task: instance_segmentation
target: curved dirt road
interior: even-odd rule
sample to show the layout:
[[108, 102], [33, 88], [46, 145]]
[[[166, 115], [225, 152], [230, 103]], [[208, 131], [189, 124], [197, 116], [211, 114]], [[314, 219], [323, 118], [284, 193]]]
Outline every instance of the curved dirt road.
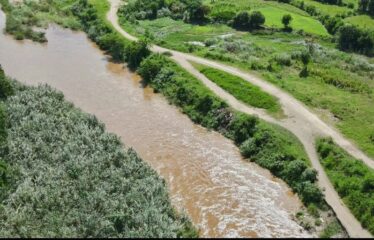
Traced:
[[[245, 113], [258, 115], [262, 119], [269, 122], [277, 124], [287, 129], [297, 136], [304, 146], [313, 166], [318, 172], [318, 184], [324, 191], [326, 201], [333, 209], [339, 219], [351, 237], [373, 237], [367, 230], [363, 229], [361, 225], [344, 204], [330, 182], [321, 165], [314, 144], [317, 137], [329, 136], [341, 147], [353, 156], [361, 160], [370, 167], [374, 169], [374, 161], [366, 155], [353, 144], [342, 136], [338, 131], [321, 120], [305, 106], [287, 93], [281, 90], [268, 82], [233, 67], [202, 58], [179, 52], [152, 45], [151, 50], [158, 53], [169, 52], [172, 54], [171, 58], [204, 83], [210, 89], [235, 109]], [[252, 84], [256, 85], [266, 92], [278, 98], [283, 110], [287, 117], [280, 120], [275, 119], [262, 110], [250, 107], [242, 103], [212, 82], [203, 75], [188, 62], [191, 61], [219, 69], [240, 77]], [[109, 0], [111, 7], [107, 15], [107, 18], [118, 32], [128, 39], [137, 42], [137, 38], [129, 34], [120, 27], [118, 23], [117, 11], [121, 0]]]

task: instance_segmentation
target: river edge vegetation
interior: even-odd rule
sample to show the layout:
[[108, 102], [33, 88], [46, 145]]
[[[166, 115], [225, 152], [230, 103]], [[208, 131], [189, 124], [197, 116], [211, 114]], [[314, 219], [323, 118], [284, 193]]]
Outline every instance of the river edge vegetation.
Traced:
[[[327, 207], [324, 202], [322, 192], [316, 185], [316, 171], [310, 168], [303, 147], [293, 135], [283, 129], [266, 123], [254, 117], [236, 112], [231, 109], [223, 102], [211, 93], [203, 84], [180, 68], [165, 55], [151, 54], [145, 40], [138, 42], [129, 42], [117, 33], [107, 21], [105, 16], [110, 7], [106, 1], [92, 0], [88, 1], [80, 0], [71, 6], [72, 13], [79, 18], [82, 28], [90, 38], [117, 61], [127, 61], [129, 67], [137, 71], [142, 75], [145, 84], [151, 84], [156, 91], [163, 93], [170, 101], [178, 106], [195, 122], [204, 126], [218, 131], [234, 141], [240, 148], [242, 154], [263, 167], [267, 168], [275, 175], [286, 181], [308, 207], [308, 212], [313, 212], [317, 219], [315, 223], [307, 222], [301, 217], [301, 223], [307, 230], [312, 230], [321, 226], [320, 211], [327, 211]], [[345, 232], [339, 227], [340, 233]], [[330, 227], [329, 222], [323, 222]], [[337, 234], [333, 232], [327, 236]]]
[[[316, 15], [310, 14], [310, 7], [296, 7], [295, 1], [240, 1], [223, 0], [215, 1], [201, 1], [204, 15], [204, 21], [191, 21], [178, 15], [182, 7], [176, 8], [177, 2], [189, 2], [185, 1], [155, 1], [154, 15], [148, 15], [141, 0], [133, 0], [119, 10], [120, 23], [125, 30], [136, 36], [146, 36], [154, 43], [167, 48], [189, 53], [225, 63], [255, 74], [282, 88], [313, 109], [325, 120], [336, 127], [370, 156], [374, 158], [374, 111], [372, 107], [374, 103], [374, 58], [354, 53], [365, 54], [365, 51], [354, 50], [358, 45], [366, 43], [371, 52], [374, 48], [374, 34], [369, 30], [365, 30], [365, 34], [361, 33], [363, 26], [356, 29], [347, 23], [349, 19], [363, 25], [370, 16], [360, 14], [356, 6], [352, 9], [348, 7], [348, 2], [342, 5], [326, 4], [310, 0], [304, 1], [304, 5], [318, 4], [324, 7], [346, 9], [348, 13], [335, 13], [329, 9], [330, 16], [324, 14]], [[254, 27], [250, 24], [251, 14], [259, 11], [265, 19], [264, 24]], [[310, 29], [325, 29], [326, 33], [311, 32]], [[287, 26], [283, 22], [283, 17], [291, 15]], [[360, 38], [362, 43], [353, 44]], [[247, 15], [241, 12], [247, 10]], [[353, 39], [347, 39], [354, 35]]]
[[372, 233], [374, 233], [374, 170], [367, 166], [361, 161], [352, 157], [339, 147], [330, 139], [319, 139], [316, 144], [320, 159], [321, 162], [331, 182], [344, 202], [351, 210], [357, 219], [359, 219], [363, 226]]
[[[117, 33], [106, 19], [106, 14], [110, 8], [108, 2], [94, 0], [86, 1], [82, 0], [72, 9], [82, 22], [83, 28], [87, 33], [91, 32], [102, 33], [102, 35], [96, 35], [91, 39], [109, 53], [111, 53], [114, 45], [117, 50], [122, 49], [121, 54], [129, 67], [138, 72], [143, 77], [144, 85], [149, 84], [157, 91], [163, 93], [170, 102], [176, 105], [196, 123], [208, 128], [216, 130], [233, 140], [240, 148], [243, 155], [261, 166], [270, 170], [274, 175], [279, 177], [289, 184], [293, 190], [297, 193], [308, 208], [308, 212], [313, 212], [316, 219], [314, 223], [307, 220], [301, 216], [298, 220], [303, 227], [311, 231], [318, 229], [320, 233], [326, 236], [347, 236], [338, 222], [334, 220], [333, 214], [323, 200], [323, 194], [316, 184], [316, 171], [311, 168], [301, 143], [289, 132], [276, 126], [264, 122], [254, 117], [239, 113], [229, 108], [226, 103], [219, 99], [199, 81], [186, 72], [175, 63], [167, 58], [167, 54], [151, 54], [148, 49], [146, 39], [138, 42], [129, 42]], [[335, 226], [334, 230], [326, 233], [325, 229], [331, 228], [332, 224]], [[108, 44], [107, 39], [112, 39], [112, 43]], [[330, 215], [324, 219], [322, 215]], [[321, 219], [325, 222], [321, 227]]]
[[131, 149], [125, 149], [118, 137], [105, 131], [105, 126], [97, 120], [95, 116], [84, 113], [65, 100], [63, 94], [45, 85], [34, 87], [28, 87], [6, 77], [0, 67], [0, 149], [1, 153], [0, 166], [0, 236], [15, 237], [159, 237], [197, 237], [197, 233], [188, 218], [177, 213], [172, 207], [164, 180]]
[[19, 3], [15, 6], [8, 1], [10, 0], [0, 0], [0, 2], [2, 9], [7, 15], [5, 31], [14, 36], [15, 39], [20, 40], [29, 39], [38, 42], [46, 42], [47, 40], [43, 31], [34, 28], [46, 28], [50, 22], [53, 22], [67, 28], [70, 28], [74, 30], [80, 29], [80, 24], [72, 14], [70, 10], [71, 5], [77, 0], [68, 0], [58, 1], [54, 0], [50, 1], [46, 0], [38, 1], [26, 1]]

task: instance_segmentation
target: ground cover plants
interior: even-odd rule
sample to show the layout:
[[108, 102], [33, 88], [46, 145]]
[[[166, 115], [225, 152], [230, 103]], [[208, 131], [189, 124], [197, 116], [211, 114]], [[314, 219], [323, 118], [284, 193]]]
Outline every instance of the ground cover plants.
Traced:
[[330, 139], [319, 139], [317, 142], [317, 147], [321, 162], [327, 174], [335, 188], [345, 203], [356, 217], [361, 222], [362, 226], [369, 230], [373, 235], [374, 233], [374, 171], [367, 166], [362, 162], [348, 155], [344, 150], [340, 148]]

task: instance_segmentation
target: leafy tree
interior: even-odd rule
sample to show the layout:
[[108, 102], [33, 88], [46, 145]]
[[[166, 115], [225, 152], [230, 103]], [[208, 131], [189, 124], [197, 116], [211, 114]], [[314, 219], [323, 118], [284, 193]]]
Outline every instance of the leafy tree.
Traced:
[[256, 126], [259, 120], [255, 117], [250, 116], [243, 114], [237, 114], [228, 127], [232, 136], [236, 143], [242, 143], [246, 140], [251, 137], [256, 130]]
[[265, 23], [265, 17], [261, 12], [257, 11], [253, 11], [250, 15], [250, 23], [251, 29], [256, 29], [261, 28], [259, 27]]
[[302, 189], [301, 192], [302, 199], [305, 204], [316, 203], [318, 204], [322, 202], [323, 198], [323, 195], [320, 189], [314, 184], [308, 181], [304, 182], [303, 181], [301, 188]]
[[0, 100], [4, 100], [9, 96], [13, 94], [14, 92], [13, 88], [10, 82], [6, 77], [4, 72], [0, 64]]
[[158, 74], [159, 73], [166, 62], [164, 56], [159, 54], [152, 54], [141, 62], [141, 64], [137, 70], [139, 74], [143, 79], [145, 83], [148, 83], [152, 81]]
[[113, 32], [114, 33], [106, 34], [100, 38], [99, 45], [101, 48], [109, 53], [115, 61], [121, 61], [124, 59], [124, 55], [125, 45], [120, 36], [117, 34]]
[[206, 15], [209, 13], [210, 9], [208, 6], [203, 4], [202, 1], [203, 0], [180, 0], [187, 6], [186, 9], [184, 20], [186, 22], [190, 22], [201, 23], [205, 21], [206, 19]]
[[338, 39], [338, 47], [340, 50], [347, 51], [351, 51], [363, 54], [369, 55], [369, 56], [373, 54], [374, 50], [374, 40], [373, 33], [372, 33], [367, 30], [359, 29], [358, 27], [351, 25], [345, 25], [341, 27], [340, 27]]
[[242, 11], [235, 16], [233, 20], [233, 27], [237, 29], [241, 29], [244, 30], [249, 28], [249, 24], [250, 18], [249, 13], [246, 11]]
[[307, 77], [309, 73], [308, 72], [308, 65], [311, 59], [311, 56], [309, 52], [307, 51], [303, 51], [300, 57], [303, 64], [304, 65], [302, 70], [299, 75], [301, 77]]
[[374, 17], [374, 0], [370, 0], [368, 6], [368, 10], [367, 11], [370, 16]]
[[359, 0], [358, 10], [361, 12], [366, 13], [368, 11], [368, 7], [370, 0]]
[[129, 43], [127, 47], [126, 45], [125, 53], [125, 57], [127, 62], [130, 69], [136, 69], [140, 64], [142, 60], [149, 56], [150, 52], [147, 42], [144, 40], [139, 40], [141, 41]]
[[282, 18], [282, 22], [284, 26], [285, 29], [290, 29], [289, 25], [293, 18], [292, 17], [290, 14], [285, 14]]
[[234, 19], [233, 20], [233, 27], [238, 29], [245, 30], [251, 30], [260, 28], [265, 22], [265, 18], [264, 16], [261, 12], [257, 11], [253, 11], [252, 13], [248, 13], [247, 11], [243, 11], [236, 15]]
[[285, 175], [287, 178], [288, 179], [296, 179], [300, 178], [302, 174], [307, 168], [306, 164], [304, 161], [298, 160], [294, 160], [296, 161], [292, 161], [286, 166], [285, 171]]

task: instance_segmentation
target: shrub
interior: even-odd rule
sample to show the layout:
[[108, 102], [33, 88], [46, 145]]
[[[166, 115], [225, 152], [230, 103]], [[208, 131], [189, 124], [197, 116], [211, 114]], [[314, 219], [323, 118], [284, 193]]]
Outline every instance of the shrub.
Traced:
[[145, 83], [148, 83], [152, 81], [159, 73], [166, 62], [166, 60], [164, 56], [159, 54], [153, 54], [148, 57], [142, 61], [137, 71], [142, 78]]
[[338, 47], [340, 50], [347, 51], [351, 51], [371, 56], [372, 55], [374, 54], [374, 38], [373, 33], [371, 33], [367, 30], [363, 30], [358, 28], [358, 27], [351, 25], [347, 25], [340, 27], [338, 39]]
[[321, 139], [317, 141], [317, 149], [321, 163], [334, 187], [345, 203], [350, 209], [357, 219], [361, 222], [362, 226], [368, 229], [373, 235], [374, 231], [374, 216], [373, 218], [374, 204], [373, 200], [374, 198], [374, 171], [361, 161], [350, 156], [343, 150], [334, 144], [334, 142], [330, 139]]
[[0, 100], [4, 100], [9, 96], [13, 94], [14, 92], [13, 88], [10, 82], [6, 77], [4, 72], [0, 64]]
[[242, 30], [251, 30], [260, 28], [265, 22], [265, 18], [263, 14], [262, 13], [258, 11], [254, 11], [250, 13], [246, 12], [248, 11], [245, 11], [238, 13], [233, 20], [233, 27]]
[[240, 145], [242, 143], [249, 138], [253, 136], [254, 132], [256, 131], [256, 127], [258, 120], [256, 117], [249, 116], [244, 114], [237, 114], [230, 123], [228, 127], [228, 129], [229, 133], [235, 142]]
[[284, 26], [285, 29], [290, 29], [289, 25], [291, 22], [293, 18], [292, 17], [290, 14], [285, 14], [282, 18], [282, 22]]
[[286, 66], [291, 66], [292, 64], [291, 56], [285, 53], [281, 54], [279, 54], [275, 56], [275, 60], [278, 64]]
[[125, 57], [128, 64], [129, 68], [134, 70], [135, 69], [139, 66], [143, 59], [150, 55], [150, 51], [148, 47], [148, 45], [146, 41], [142, 40], [143, 41], [133, 42], [128, 45], [127, 46], [125, 50]]

